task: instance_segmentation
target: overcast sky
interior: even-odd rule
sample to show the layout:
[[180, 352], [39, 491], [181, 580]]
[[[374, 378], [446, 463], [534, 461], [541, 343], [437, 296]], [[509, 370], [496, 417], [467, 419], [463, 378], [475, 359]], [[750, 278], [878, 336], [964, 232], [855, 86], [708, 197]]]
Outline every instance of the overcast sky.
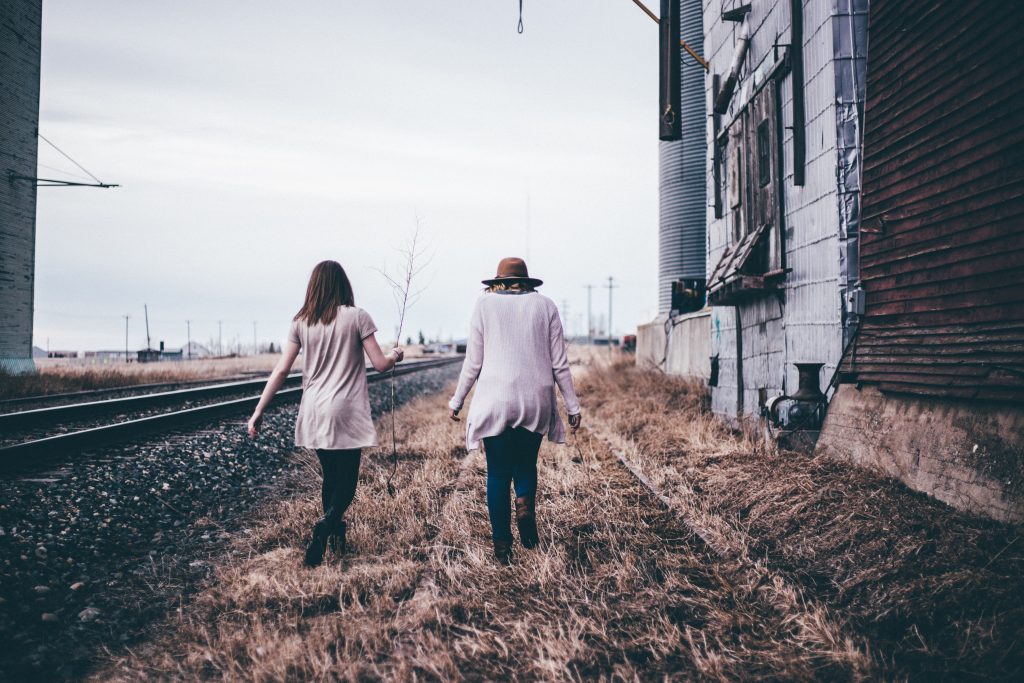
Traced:
[[[393, 337], [397, 314], [385, 281], [372, 268], [398, 265], [396, 252], [419, 215], [434, 256], [419, 284], [427, 290], [408, 315], [408, 333], [462, 337], [482, 278], [491, 275], [501, 256], [523, 255], [548, 296], [569, 306], [569, 331], [585, 332], [586, 285], [616, 277], [614, 331], [622, 335], [656, 313], [657, 237], [657, 27], [628, 0], [524, 0], [525, 34], [516, 34], [516, 0], [314, 2], [45, 0], [40, 131], [104, 181], [122, 184], [119, 189], [41, 188], [38, 200], [35, 344], [56, 349], [119, 348], [124, 346], [124, 314], [130, 314], [131, 346], [144, 347], [143, 304], [149, 304], [152, 337], [174, 347], [184, 344], [188, 318], [196, 341], [215, 339], [222, 319], [224, 339], [251, 344], [255, 319], [261, 342], [282, 340], [316, 261], [339, 259], [353, 281], [357, 303], [375, 317], [383, 340]], [[81, 172], [41, 142], [40, 176], [70, 178]], [[607, 289], [594, 289], [594, 321], [607, 310]]]

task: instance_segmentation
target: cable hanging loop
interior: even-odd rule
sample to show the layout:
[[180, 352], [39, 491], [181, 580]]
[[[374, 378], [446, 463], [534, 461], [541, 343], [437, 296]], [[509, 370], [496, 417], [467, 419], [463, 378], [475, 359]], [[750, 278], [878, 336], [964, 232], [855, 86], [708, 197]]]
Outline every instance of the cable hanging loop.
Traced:
[[523, 34], [524, 30], [523, 15], [523, 0], [519, 0], [519, 17], [517, 27], [517, 34]]

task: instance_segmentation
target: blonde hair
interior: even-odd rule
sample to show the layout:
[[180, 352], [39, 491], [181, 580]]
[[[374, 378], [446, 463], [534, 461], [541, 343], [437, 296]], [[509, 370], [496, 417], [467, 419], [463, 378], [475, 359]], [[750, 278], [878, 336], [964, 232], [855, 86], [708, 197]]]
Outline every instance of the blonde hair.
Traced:
[[486, 291], [490, 292], [509, 291], [515, 291], [530, 292], [535, 291], [535, 288], [524, 281], [517, 280], [512, 282], [500, 282], [491, 284], [486, 287]]

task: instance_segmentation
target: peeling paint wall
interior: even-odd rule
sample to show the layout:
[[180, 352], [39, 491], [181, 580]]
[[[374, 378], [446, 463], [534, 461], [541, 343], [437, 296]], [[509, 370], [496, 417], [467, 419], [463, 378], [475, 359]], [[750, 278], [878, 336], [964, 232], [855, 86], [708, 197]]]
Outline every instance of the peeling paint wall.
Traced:
[[[717, 306], [712, 309], [712, 353], [719, 356], [719, 381], [712, 391], [712, 409], [721, 415], [758, 414], [760, 398], [793, 391], [798, 383], [793, 361], [823, 361], [822, 384], [832, 374], [841, 356], [844, 340], [844, 291], [849, 284], [850, 250], [856, 253], [857, 203], [859, 164], [859, 119], [850, 113], [863, 111], [863, 85], [858, 91], [856, 77], [863, 74], [861, 42], [856, 40], [848, 51], [846, 38], [835, 33], [861, 18], [859, 6], [867, 0], [830, 2], [806, 1], [803, 8], [803, 43], [806, 157], [804, 186], [793, 185], [793, 76], [785, 75], [779, 86], [778, 114], [782, 123], [783, 251], [787, 272], [778, 293], [763, 293], [737, 306]], [[790, 41], [790, 3], [754, 0], [747, 20], [751, 37], [737, 89], [722, 122], [723, 130], [745, 104], [754, 70]], [[730, 64], [740, 23], [722, 20], [722, 12], [742, 3], [708, 0], [705, 4], [705, 48], [712, 74], [726, 74]], [[708, 271], [713, 270], [733, 238], [732, 219], [727, 211], [717, 219], [712, 202], [708, 206]], [[708, 168], [709, 198], [714, 196], [714, 128], [709, 126]], [[741, 344], [737, 345], [737, 310], [742, 328]], [[841, 64], [849, 64], [850, 79], [840, 73]], [[744, 390], [738, 392], [738, 375], [741, 370]], [[708, 98], [712, 100], [712, 77], [708, 78]], [[736, 363], [737, 352], [742, 355], [742, 368]]]
[[34, 181], [10, 179], [11, 174], [34, 177], [36, 170], [40, 75], [41, 0], [0, 0], [0, 138], [0, 368], [15, 372], [33, 371], [35, 366], [31, 358], [33, 313], [36, 190]]

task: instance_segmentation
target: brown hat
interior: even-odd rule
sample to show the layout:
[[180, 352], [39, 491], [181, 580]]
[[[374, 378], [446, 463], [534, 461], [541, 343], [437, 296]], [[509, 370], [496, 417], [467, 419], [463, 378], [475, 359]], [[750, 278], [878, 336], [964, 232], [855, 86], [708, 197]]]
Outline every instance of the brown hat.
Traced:
[[489, 286], [502, 283], [523, 282], [532, 287], [537, 287], [543, 284], [542, 280], [529, 277], [527, 266], [523, 259], [514, 257], [509, 257], [501, 260], [498, 265], [495, 277], [491, 279], [483, 280], [482, 283]]

